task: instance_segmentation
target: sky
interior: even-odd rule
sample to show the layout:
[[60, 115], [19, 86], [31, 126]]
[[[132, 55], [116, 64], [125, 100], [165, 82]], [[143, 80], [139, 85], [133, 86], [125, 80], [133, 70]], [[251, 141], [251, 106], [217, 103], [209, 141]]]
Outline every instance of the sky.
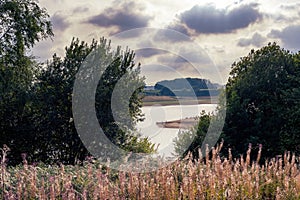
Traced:
[[40, 0], [39, 5], [47, 10], [53, 25], [54, 37], [38, 43], [32, 50], [32, 54], [42, 61], [50, 59], [54, 53], [63, 57], [65, 47], [70, 45], [73, 37], [89, 43], [94, 39], [106, 38], [112, 41], [113, 46], [121, 45], [123, 49], [130, 48], [136, 52], [135, 62], [141, 64], [141, 74], [146, 77], [146, 85], [152, 85], [161, 80], [168, 80], [186, 77], [205, 78], [217, 83], [226, 84], [231, 68], [232, 63], [247, 55], [252, 49], [258, 49], [266, 45], [270, 42], [275, 42], [284, 48], [297, 53], [300, 49], [300, 2], [296, 0], [260, 0], [256, 1], [240, 0], [233, 1], [229, 0], [217, 0], [213, 1], [207, 0], [91, 0], [50, 0]]

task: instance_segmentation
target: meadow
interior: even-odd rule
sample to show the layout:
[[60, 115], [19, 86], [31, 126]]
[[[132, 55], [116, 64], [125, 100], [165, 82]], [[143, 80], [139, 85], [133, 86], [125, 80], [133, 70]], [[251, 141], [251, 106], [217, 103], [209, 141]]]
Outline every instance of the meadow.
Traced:
[[288, 152], [281, 157], [275, 158], [268, 161], [261, 165], [258, 164], [261, 154], [261, 148], [255, 159], [250, 157], [251, 151], [250, 147], [245, 155], [236, 159], [232, 158], [231, 154], [226, 158], [221, 158], [219, 154], [222, 143], [210, 152], [206, 149], [206, 155], [195, 161], [188, 156], [184, 159], [176, 161], [172, 164], [155, 171], [146, 173], [136, 173], [132, 172], [116, 171], [105, 166], [92, 159], [88, 159], [84, 162], [77, 165], [55, 165], [31, 164], [27, 163], [25, 155], [23, 157], [23, 164], [15, 167], [10, 167], [5, 164], [6, 149], [2, 149], [1, 172], [0, 178], [1, 190], [0, 188], [1, 199], [144, 199], [164, 199], [168, 200], [177, 199], [300, 199], [300, 183], [296, 181], [298, 173], [295, 155], [292, 155]]

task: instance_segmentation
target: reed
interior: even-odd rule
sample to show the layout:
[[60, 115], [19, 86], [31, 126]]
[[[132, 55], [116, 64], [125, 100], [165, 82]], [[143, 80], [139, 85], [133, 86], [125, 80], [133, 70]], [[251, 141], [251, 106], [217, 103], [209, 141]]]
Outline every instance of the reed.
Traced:
[[261, 152], [261, 146], [258, 152], [256, 159], [250, 159], [251, 148], [251, 144], [245, 156], [233, 159], [229, 149], [229, 154], [228, 158], [221, 158], [219, 153], [222, 143], [220, 145], [212, 149], [211, 153], [206, 153], [206, 157], [194, 161], [189, 155], [184, 159], [175, 161], [174, 163], [153, 172], [145, 173], [139, 173], [119, 171], [118, 172], [89, 159], [90, 160], [79, 165], [71, 166], [63, 165], [59, 166], [55, 165], [49, 166], [41, 164], [28, 164], [25, 156], [23, 164], [15, 167], [9, 167], [5, 165], [5, 158], [8, 151], [8, 147], [2, 148], [1, 161], [0, 169], [1, 173], [0, 179], [2, 199], [142, 199], [167, 199], [165, 200], [174, 199], [300, 199], [300, 188], [298, 171], [296, 161], [296, 156], [287, 151], [283, 156], [266, 161], [262, 166], [258, 164]]

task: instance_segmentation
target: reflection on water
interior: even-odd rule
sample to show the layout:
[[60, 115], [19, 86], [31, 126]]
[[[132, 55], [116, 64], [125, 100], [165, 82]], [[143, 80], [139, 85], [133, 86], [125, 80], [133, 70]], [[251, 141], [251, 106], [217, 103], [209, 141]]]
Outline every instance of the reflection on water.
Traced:
[[141, 135], [145, 137], [149, 137], [152, 142], [156, 144], [159, 144], [158, 151], [159, 154], [166, 157], [171, 156], [174, 151], [174, 147], [173, 142], [174, 138], [177, 136], [179, 129], [162, 128], [157, 126], [155, 122], [161, 122], [175, 120], [192, 117], [198, 116], [203, 110], [207, 112], [213, 112], [217, 105], [215, 104], [200, 104], [198, 105], [183, 105], [161, 106], [151, 106], [143, 107], [142, 110], [145, 115], [145, 120], [137, 125], [138, 130], [140, 131]]

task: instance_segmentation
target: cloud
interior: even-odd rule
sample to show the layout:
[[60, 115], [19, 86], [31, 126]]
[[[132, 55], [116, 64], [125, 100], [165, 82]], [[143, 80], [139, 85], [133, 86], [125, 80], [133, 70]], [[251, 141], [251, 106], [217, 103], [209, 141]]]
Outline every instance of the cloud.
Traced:
[[145, 34], [146, 36], [146, 30], [145, 30], [142, 28], [137, 28], [135, 29], [130, 29], [122, 31], [115, 33], [114, 32], [114, 37], [116, 37], [120, 39], [133, 38], [140, 36]]
[[216, 52], [219, 53], [224, 53], [225, 51], [225, 47], [223, 46], [216, 46], [218, 45], [210, 47]]
[[281, 39], [284, 44], [285, 47], [291, 50], [294, 50], [299, 51], [300, 49], [300, 39], [299, 35], [300, 31], [300, 25], [292, 25], [290, 26], [289, 26], [280, 31], [281, 30], [272, 30], [268, 36], [270, 37], [277, 38]]
[[76, 7], [73, 11], [74, 14], [79, 13], [84, 13], [89, 12], [90, 9], [88, 7], [84, 7], [80, 6], [81, 7]]
[[212, 63], [212, 62], [208, 56], [205, 52], [194, 51], [186, 49], [181, 49], [178, 55], [173, 54], [169, 54], [158, 57], [157, 61], [162, 64], [165, 65], [172, 67], [173, 69], [180, 70], [190, 68], [190, 69], [194, 69], [200, 66], [213, 64]]
[[264, 38], [261, 34], [257, 33], [256, 33], [250, 38], [243, 38], [239, 39], [238, 46], [243, 47], [244, 47], [252, 45], [256, 47], [261, 47], [262, 45], [266, 40], [266, 38]]
[[166, 51], [158, 49], [152, 48], [146, 48], [144, 49], [139, 49], [135, 51], [137, 57], [142, 58], [148, 58], [152, 57], [156, 55], [159, 55], [167, 53]]
[[298, 9], [300, 5], [300, 3], [293, 3], [291, 4], [284, 4], [280, 6], [281, 9], [289, 11], [298, 10], [300, 9]]
[[71, 24], [67, 21], [66, 17], [61, 14], [61, 12], [57, 12], [51, 17], [50, 21], [51, 20], [54, 30], [61, 31], [63, 31], [67, 29], [70, 25]]
[[293, 23], [299, 19], [299, 9], [300, 3], [287, 3], [279, 6], [275, 12], [266, 13], [264, 14], [265, 18], [273, 19], [274, 21], [274, 23], [286, 23], [290, 24]]
[[218, 9], [213, 5], [208, 5], [202, 6], [196, 5], [190, 9], [180, 14], [179, 18], [182, 24], [185, 24], [189, 28], [193, 30], [197, 33], [212, 34], [226, 33], [230, 33], [238, 29], [245, 28], [254, 23], [258, 21], [262, 18], [262, 14], [257, 10], [257, 4], [248, 4], [246, 5], [242, 5], [233, 9], [225, 8], [227, 9]]
[[136, 28], [146, 27], [149, 23], [149, 22], [153, 17], [144, 14], [145, 8], [139, 4], [138, 4], [133, 1], [126, 1], [123, 3], [119, 3], [115, 2], [112, 6], [112, 7], [107, 8], [100, 14], [93, 16], [86, 22], [100, 27], [117, 27], [117, 31], [120, 32]]
[[178, 24], [178, 23], [176, 24], [172, 24], [167, 27], [167, 29], [170, 29], [181, 33], [187, 35], [189, 35], [188, 30], [183, 24]]
[[165, 29], [158, 30], [155, 36], [154, 35], [154, 40], [158, 42], [177, 42], [175, 43], [182, 42], [191, 42], [192, 39], [184, 26], [180, 24], [175, 24], [177, 25], [173, 25], [169, 26]]

